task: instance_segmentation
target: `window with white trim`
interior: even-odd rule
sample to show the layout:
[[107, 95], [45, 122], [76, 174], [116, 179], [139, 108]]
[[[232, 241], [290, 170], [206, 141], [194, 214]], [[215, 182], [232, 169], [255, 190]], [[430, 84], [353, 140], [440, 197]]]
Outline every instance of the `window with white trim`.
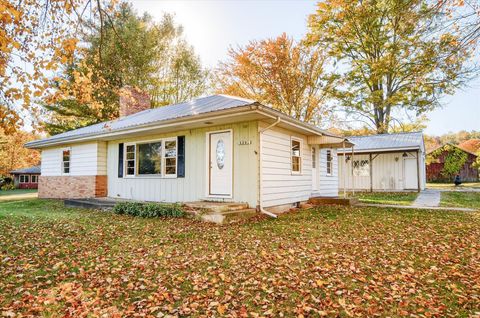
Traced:
[[353, 175], [356, 176], [369, 176], [370, 174], [370, 167], [369, 160], [354, 160], [353, 163]]
[[326, 172], [328, 176], [331, 176], [333, 173], [333, 157], [331, 151], [332, 150], [327, 150], [326, 153]]
[[172, 138], [168, 138], [147, 142], [132, 144], [126, 144], [125, 149], [125, 175], [130, 177], [137, 176], [149, 176], [172, 177], [177, 177], [177, 137]]
[[173, 139], [165, 140], [164, 166], [165, 168], [164, 175], [167, 176], [175, 176], [177, 172], [177, 139], [175, 138]]
[[62, 152], [62, 173], [65, 174], [69, 174], [70, 172], [70, 161], [71, 153], [70, 149], [64, 149]]
[[128, 145], [126, 146], [125, 157], [125, 162], [126, 160], [125, 169], [126, 169], [125, 174], [128, 176], [134, 176], [135, 174], [136, 158], [136, 145]]
[[157, 142], [138, 144], [137, 145], [138, 150], [137, 151], [138, 158], [137, 163], [138, 163], [137, 174], [140, 175], [162, 175], [162, 141]]
[[31, 176], [27, 175], [20, 175], [19, 180], [20, 183], [29, 183], [29, 177]]
[[292, 173], [300, 173], [301, 169], [301, 143], [300, 141], [295, 139], [291, 139], [291, 165]]
[[38, 183], [38, 176], [36, 175], [32, 175], [31, 178], [31, 182], [34, 183]]

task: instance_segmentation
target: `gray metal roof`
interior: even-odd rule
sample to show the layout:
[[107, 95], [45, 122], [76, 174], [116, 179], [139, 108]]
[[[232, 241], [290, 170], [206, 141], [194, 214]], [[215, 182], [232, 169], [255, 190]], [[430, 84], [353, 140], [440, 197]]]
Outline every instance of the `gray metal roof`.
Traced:
[[40, 174], [41, 172], [41, 166], [31, 166], [33, 167], [29, 167], [21, 169], [14, 170], [9, 173], [13, 174]]
[[[100, 123], [58, 134], [41, 140], [43, 142], [50, 141], [54, 141], [58, 139], [79, 137], [84, 135], [99, 134], [123, 129], [132, 128], [141, 125], [164, 121], [184, 117], [227, 109], [249, 105], [255, 103], [255, 101], [226, 95], [213, 95], [211, 96], [195, 99], [187, 102], [150, 109], [114, 120]], [[27, 143], [27, 145], [34, 145], [36, 142]]]
[[223, 95], [213, 95], [211, 96], [195, 99], [188, 102], [180, 103], [147, 110], [114, 120], [85, 127], [55, 135], [51, 137], [26, 143], [25, 146], [29, 148], [41, 147], [73, 141], [80, 139], [98, 137], [110, 133], [119, 133], [140, 127], [161, 124], [165, 121], [184, 118], [201, 114], [212, 113], [219, 111], [254, 105], [261, 108], [265, 112], [270, 112], [278, 117], [282, 117], [288, 121], [294, 122], [303, 128], [323, 135], [340, 137], [336, 135], [282, 113], [269, 106], [262, 105], [256, 101], [233, 96]]
[[[402, 149], [423, 149], [423, 132], [410, 132], [408, 133], [403, 133], [383, 134], [364, 136], [352, 136], [348, 137], [348, 140], [355, 144], [354, 151], [365, 151], [363, 152], [372, 151], [380, 151]], [[340, 153], [344, 151], [343, 149], [339, 149]], [[350, 151], [350, 148], [345, 151]]]

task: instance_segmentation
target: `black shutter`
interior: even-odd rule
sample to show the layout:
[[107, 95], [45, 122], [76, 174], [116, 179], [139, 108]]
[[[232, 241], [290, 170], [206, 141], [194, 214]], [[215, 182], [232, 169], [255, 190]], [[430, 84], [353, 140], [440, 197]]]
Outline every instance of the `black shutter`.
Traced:
[[117, 146], [119, 146], [118, 151], [118, 178], [123, 178], [124, 164], [124, 145], [125, 144], [121, 143]]
[[178, 171], [177, 172], [177, 177], [181, 177], [181, 178], [185, 177], [185, 136], [178, 136], [177, 139], [177, 161], [178, 159], [177, 167]]

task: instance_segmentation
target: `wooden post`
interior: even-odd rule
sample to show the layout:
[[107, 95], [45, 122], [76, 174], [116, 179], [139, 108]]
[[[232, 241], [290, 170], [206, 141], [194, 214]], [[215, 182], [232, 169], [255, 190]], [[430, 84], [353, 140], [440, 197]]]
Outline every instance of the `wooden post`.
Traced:
[[352, 151], [351, 166], [352, 170], [351, 168], [352, 176], [352, 193], [354, 197], [355, 194], [355, 177], [353, 171], [354, 154], [354, 146], [352, 146]]
[[417, 164], [417, 192], [420, 192], [421, 190], [421, 184], [420, 173], [420, 169], [419, 150], [417, 150], [417, 154], [416, 158]]
[[370, 192], [373, 192], [373, 164], [372, 155], [370, 152], [369, 156], [370, 168]]

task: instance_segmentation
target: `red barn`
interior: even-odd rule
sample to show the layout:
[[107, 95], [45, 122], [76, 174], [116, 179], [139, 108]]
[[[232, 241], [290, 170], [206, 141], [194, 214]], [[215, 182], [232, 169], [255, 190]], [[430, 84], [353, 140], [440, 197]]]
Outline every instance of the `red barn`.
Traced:
[[9, 173], [13, 175], [14, 184], [16, 188], [25, 189], [38, 189], [38, 182], [41, 171], [40, 166], [35, 166], [22, 169], [14, 170]]
[[[427, 154], [427, 163], [426, 168], [427, 182], [452, 182], [456, 174], [459, 174], [462, 182], [474, 182], [479, 181], [479, 169], [473, 166], [478, 156], [474, 153], [452, 144], [446, 144], [432, 151]], [[444, 173], [445, 164], [448, 159], [449, 155], [456, 151], [459, 151], [466, 154], [466, 160], [459, 170], [449, 175]]]

